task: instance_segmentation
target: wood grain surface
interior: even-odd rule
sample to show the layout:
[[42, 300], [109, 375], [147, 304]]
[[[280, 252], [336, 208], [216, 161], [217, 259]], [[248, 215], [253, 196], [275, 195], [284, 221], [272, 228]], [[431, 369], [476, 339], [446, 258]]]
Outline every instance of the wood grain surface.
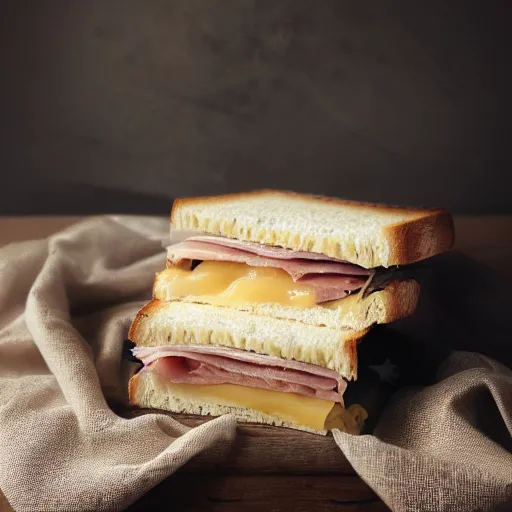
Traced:
[[[198, 511], [255, 511], [296, 512], [313, 510], [324, 512], [384, 511], [388, 509], [378, 497], [357, 475], [336, 444], [331, 435], [323, 436], [294, 430], [263, 425], [240, 423], [237, 427], [237, 436], [231, 449], [226, 455], [215, 449], [203, 453], [189, 462], [176, 474], [166, 480], [127, 509], [131, 512], [158, 508], [158, 502], [172, 501], [175, 510]], [[182, 423], [192, 427], [199, 425], [211, 419], [190, 415], [171, 415]], [[149, 410], [116, 411], [126, 417], [144, 414]]]
[[[223, 454], [217, 450], [207, 451], [187, 463], [180, 471], [187, 473], [213, 471], [217, 474], [257, 475], [288, 475], [292, 474], [309, 475], [353, 475], [354, 471], [337, 446], [331, 435], [323, 436], [295, 430], [264, 425], [240, 423], [237, 428], [237, 436], [229, 453]], [[170, 415], [183, 424], [194, 427], [199, 425], [212, 418], [189, 415]], [[135, 410], [128, 412], [115, 411], [126, 417], [152, 412], [148, 410]]]
[[365, 512], [381, 512], [389, 510], [365, 483], [355, 475], [279, 475], [275, 476], [255, 475], [243, 475], [191, 474], [178, 473], [155, 488], [126, 510], [137, 512], [147, 510], [163, 510], [162, 503], [172, 504], [172, 510], [230, 512], [240, 511], [249, 512]]

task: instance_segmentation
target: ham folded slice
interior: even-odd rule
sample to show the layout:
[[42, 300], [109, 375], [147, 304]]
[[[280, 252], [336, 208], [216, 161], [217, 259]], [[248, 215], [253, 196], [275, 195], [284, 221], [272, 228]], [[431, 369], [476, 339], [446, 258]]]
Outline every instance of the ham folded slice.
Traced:
[[343, 298], [350, 294], [350, 293], [361, 289], [366, 281], [356, 277], [340, 275], [307, 275], [297, 281], [301, 284], [305, 284], [314, 289], [315, 293], [316, 303], [318, 304]]
[[222, 246], [236, 248], [262, 256], [278, 259], [298, 259], [328, 261], [342, 263], [355, 269], [359, 269], [364, 275], [368, 275], [369, 271], [359, 266], [336, 259], [320, 253], [300, 251], [296, 251], [280, 247], [263, 245], [258, 243], [242, 241], [240, 240], [214, 236], [210, 235], [194, 236], [187, 239], [189, 241], [195, 241], [211, 243]]
[[363, 268], [348, 263], [329, 261], [320, 261], [301, 259], [282, 259], [258, 255], [239, 248], [231, 247], [208, 242], [193, 240], [189, 240], [167, 247], [167, 259], [177, 266], [190, 268], [193, 260], [210, 261], [220, 261], [244, 263], [256, 267], [270, 267], [283, 269], [296, 281], [306, 275], [313, 274], [336, 274], [358, 276], [367, 276], [371, 273]]
[[235, 384], [277, 391], [295, 393], [306, 396], [343, 403], [342, 397], [347, 385], [338, 373], [332, 370], [311, 364], [269, 356], [241, 350], [215, 346], [185, 345], [168, 345], [157, 347], [137, 347], [132, 350], [133, 355], [144, 363], [145, 367], [142, 371], [156, 371], [163, 377], [176, 384], [198, 384], [203, 385], [226, 384]]

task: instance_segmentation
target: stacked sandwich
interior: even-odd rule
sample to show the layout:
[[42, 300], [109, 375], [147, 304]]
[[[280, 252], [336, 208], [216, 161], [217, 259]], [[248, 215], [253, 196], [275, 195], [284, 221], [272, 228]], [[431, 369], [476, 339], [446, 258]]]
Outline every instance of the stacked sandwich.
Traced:
[[134, 344], [133, 355], [144, 364], [129, 382], [130, 401], [138, 407], [163, 409], [177, 413], [208, 415], [234, 414], [240, 421], [270, 424], [323, 433], [335, 428], [354, 433], [359, 432], [367, 413], [358, 404], [344, 404], [343, 394], [350, 381], [357, 378], [357, 344], [374, 324], [388, 323], [414, 313], [419, 295], [419, 285], [411, 276], [415, 263], [450, 249], [454, 240], [452, 218], [445, 210], [402, 209], [286, 192], [259, 191], [245, 194], [175, 200], [171, 215], [171, 244], [167, 250], [167, 268], [156, 275], [152, 300], [136, 315], [128, 336]]

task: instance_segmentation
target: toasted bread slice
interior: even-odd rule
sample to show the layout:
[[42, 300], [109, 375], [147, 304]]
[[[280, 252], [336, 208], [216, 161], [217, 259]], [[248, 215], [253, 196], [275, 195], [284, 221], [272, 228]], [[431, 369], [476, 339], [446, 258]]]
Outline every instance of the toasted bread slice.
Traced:
[[133, 322], [129, 332], [129, 337], [137, 346], [160, 346], [172, 344], [197, 344], [216, 345], [253, 351], [257, 353], [271, 355], [285, 359], [292, 359], [333, 369], [347, 379], [357, 378], [357, 362], [356, 347], [357, 341], [365, 335], [367, 331], [340, 330], [305, 324], [284, 319], [272, 318], [226, 307], [180, 302], [165, 302], [153, 300], [140, 310]]
[[[389, 323], [408, 316], [415, 311], [419, 297], [420, 287], [416, 281], [412, 280], [390, 282], [383, 290], [373, 292], [365, 297], [358, 293], [338, 300], [332, 301], [309, 308], [302, 308], [286, 305], [270, 303], [258, 303], [228, 304], [234, 310], [250, 312], [255, 315], [291, 320], [315, 326], [339, 329], [364, 330], [375, 324]], [[221, 300], [213, 302], [211, 297], [192, 296], [184, 298], [177, 298], [173, 295], [169, 275], [165, 270], [157, 274], [153, 289], [153, 297], [161, 301], [176, 301], [200, 304], [222, 305]]]
[[[222, 403], [215, 403], [212, 399], [207, 399], [200, 393], [194, 393], [194, 385], [184, 386], [176, 386], [150, 370], [142, 370], [134, 375], [129, 381], [129, 398], [132, 405], [144, 408], [166, 410], [172, 412], [208, 416], [218, 416], [231, 413], [241, 422], [255, 423], [287, 427], [325, 435], [330, 429], [335, 428], [358, 435], [367, 416], [366, 410], [356, 404], [346, 409], [339, 404], [333, 408], [333, 402], [302, 397], [293, 394], [257, 389], [256, 394], [262, 394], [259, 400], [268, 412], [238, 405], [241, 401], [236, 388], [243, 388], [243, 386], [230, 386], [235, 399], [231, 404], [229, 399], [224, 398]], [[308, 423], [301, 418], [303, 413], [301, 409], [315, 411]], [[284, 401], [288, 402], [288, 413], [279, 405]], [[243, 397], [243, 391], [239, 394]], [[290, 405], [292, 409], [290, 416]]]
[[210, 197], [182, 198], [174, 201], [171, 216], [171, 230], [190, 230], [295, 250], [320, 253], [368, 268], [410, 264], [449, 250], [454, 242], [453, 219], [447, 211], [440, 209], [411, 209], [378, 205], [282, 191], [263, 190], [246, 193]]

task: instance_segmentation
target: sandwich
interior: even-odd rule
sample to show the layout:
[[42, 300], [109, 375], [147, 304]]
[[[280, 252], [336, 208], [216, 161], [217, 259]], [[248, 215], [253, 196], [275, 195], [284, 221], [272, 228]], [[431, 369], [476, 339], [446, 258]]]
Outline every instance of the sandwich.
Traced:
[[413, 314], [421, 291], [414, 277], [415, 265], [450, 249], [454, 238], [452, 217], [444, 210], [391, 207], [288, 192], [266, 190], [214, 197], [177, 199], [171, 211], [171, 244], [167, 249], [166, 268], [156, 275], [152, 300], [139, 311], [129, 330], [133, 356], [143, 364], [129, 382], [129, 395], [132, 405], [181, 413], [217, 416], [231, 412], [241, 421], [283, 426], [323, 434], [334, 428], [358, 434], [368, 414], [360, 404], [344, 404], [344, 391], [358, 376], [357, 344], [375, 324], [389, 323]]

